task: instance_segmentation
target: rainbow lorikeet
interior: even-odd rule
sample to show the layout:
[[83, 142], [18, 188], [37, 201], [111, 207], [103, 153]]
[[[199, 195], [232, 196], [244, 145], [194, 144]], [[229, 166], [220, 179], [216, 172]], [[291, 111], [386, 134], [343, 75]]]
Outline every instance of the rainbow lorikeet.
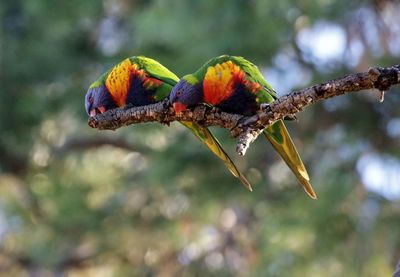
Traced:
[[[134, 56], [124, 60], [105, 73], [96, 81], [90, 86], [85, 98], [85, 108], [89, 116], [94, 116], [99, 113], [103, 113], [107, 110], [128, 105], [131, 106], [142, 106], [158, 102], [166, 98], [179, 80], [177, 76], [158, 62], [152, 59], [142, 56]], [[182, 121], [181, 123], [192, 131], [214, 154], [220, 158], [235, 177], [239, 178], [244, 185], [251, 191], [251, 186], [247, 179], [240, 173], [233, 162], [216, 139], [207, 128], [201, 126], [196, 123]]]
[[[245, 115], [254, 115], [259, 109], [261, 103], [270, 103], [278, 97], [276, 93], [263, 77], [258, 68], [253, 63], [241, 57], [224, 55], [210, 60], [194, 73], [184, 76], [181, 80], [173, 89], [170, 95], [170, 101], [173, 105], [175, 112], [179, 113], [186, 109], [199, 103], [204, 103], [218, 107], [223, 111]], [[316, 195], [309, 181], [309, 177], [305, 167], [294, 145], [282, 120], [280, 120], [275, 123], [264, 130], [265, 136], [282, 157], [298, 179], [309, 196], [316, 199]]]

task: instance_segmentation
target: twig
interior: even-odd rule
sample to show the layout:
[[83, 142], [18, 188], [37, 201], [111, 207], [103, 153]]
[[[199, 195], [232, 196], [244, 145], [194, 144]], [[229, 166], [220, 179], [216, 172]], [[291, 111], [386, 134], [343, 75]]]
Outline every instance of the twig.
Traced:
[[167, 100], [151, 105], [138, 107], [114, 109], [90, 118], [88, 124], [93, 128], [114, 130], [123, 126], [140, 123], [157, 121], [163, 124], [168, 124], [173, 121], [190, 121], [197, 122], [205, 126], [218, 126], [229, 129], [233, 137], [238, 138], [237, 153], [244, 156], [250, 144], [256, 139], [263, 129], [275, 122], [286, 117], [294, 115], [306, 107], [319, 101], [341, 95], [347, 93], [370, 89], [377, 89], [382, 92], [386, 91], [392, 86], [400, 83], [400, 65], [396, 65], [387, 68], [373, 67], [366, 72], [351, 74], [334, 80], [290, 93], [277, 99], [273, 102], [269, 104], [262, 104], [259, 112], [252, 116], [245, 116], [226, 113], [217, 108], [213, 108], [202, 105], [196, 106], [193, 110], [188, 110], [179, 115], [175, 114]]

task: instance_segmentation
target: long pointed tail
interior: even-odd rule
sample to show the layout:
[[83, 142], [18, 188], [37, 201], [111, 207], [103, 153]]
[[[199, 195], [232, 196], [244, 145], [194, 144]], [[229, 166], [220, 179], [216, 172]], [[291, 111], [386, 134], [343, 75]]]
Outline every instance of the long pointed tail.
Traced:
[[218, 141], [207, 128], [204, 127], [192, 122], [182, 121], [181, 123], [186, 127], [190, 129], [195, 135], [197, 137], [218, 157], [225, 163], [225, 165], [234, 176], [237, 177], [248, 190], [252, 191], [251, 185], [244, 175], [241, 174], [233, 162], [224, 150]]
[[317, 199], [317, 196], [312, 187], [309, 176], [305, 167], [285, 126], [282, 120], [279, 120], [271, 126], [264, 130], [264, 134], [268, 140], [277, 151], [295, 175], [300, 182], [307, 194], [313, 199]]

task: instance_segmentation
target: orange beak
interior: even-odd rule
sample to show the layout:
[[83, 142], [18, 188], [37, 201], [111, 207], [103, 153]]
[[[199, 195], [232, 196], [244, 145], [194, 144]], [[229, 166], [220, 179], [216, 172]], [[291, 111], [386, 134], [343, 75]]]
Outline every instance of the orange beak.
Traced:
[[175, 102], [174, 104], [173, 102], [173, 108], [176, 114], [178, 114], [183, 113], [181, 112], [187, 109], [187, 105], [182, 104], [184, 103], [179, 102]]

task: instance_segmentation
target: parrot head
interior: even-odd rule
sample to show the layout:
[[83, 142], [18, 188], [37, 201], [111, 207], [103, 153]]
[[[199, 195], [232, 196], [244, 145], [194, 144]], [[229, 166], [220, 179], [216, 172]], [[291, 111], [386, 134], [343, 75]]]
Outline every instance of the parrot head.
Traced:
[[100, 79], [91, 85], [88, 90], [85, 97], [85, 108], [88, 115], [92, 117], [99, 113], [103, 113], [110, 109], [116, 108], [117, 106], [106, 86], [104, 80], [104, 78], [100, 78]]
[[170, 103], [172, 103], [174, 109], [176, 113], [180, 113], [188, 108], [188, 107], [193, 106], [203, 101], [203, 97], [202, 92], [200, 88], [198, 80], [192, 75], [186, 75], [174, 86], [169, 97]]

